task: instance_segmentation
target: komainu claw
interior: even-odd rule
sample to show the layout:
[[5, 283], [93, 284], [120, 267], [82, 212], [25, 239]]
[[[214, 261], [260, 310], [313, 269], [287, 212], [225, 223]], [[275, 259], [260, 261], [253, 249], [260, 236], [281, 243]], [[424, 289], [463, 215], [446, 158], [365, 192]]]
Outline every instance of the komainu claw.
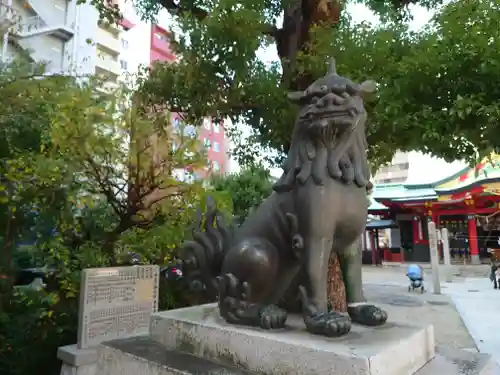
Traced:
[[351, 320], [349, 316], [332, 311], [326, 312], [319, 312], [313, 304], [308, 301], [306, 288], [300, 285], [299, 290], [303, 307], [303, 312], [304, 322], [308, 331], [311, 333], [331, 337], [337, 337], [342, 336], [350, 332], [351, 328]]
[[274, 305], [268, 305], [261, 310], [261, 327], [265, 329], [276, 329], [283, 328], [285, 325], [287, 317], [287, 313], [285, 310], [278, 307]]
[[360, 304], [362, 305], [352, 306], [348, 307], [348, 312], [350, 317], [353, 322], [364, 325], [369, 326], [378, 326], [382, 325], [387, 321], [388, 317], [387, 312], [378, 307], [373, 305], [367, 304]]

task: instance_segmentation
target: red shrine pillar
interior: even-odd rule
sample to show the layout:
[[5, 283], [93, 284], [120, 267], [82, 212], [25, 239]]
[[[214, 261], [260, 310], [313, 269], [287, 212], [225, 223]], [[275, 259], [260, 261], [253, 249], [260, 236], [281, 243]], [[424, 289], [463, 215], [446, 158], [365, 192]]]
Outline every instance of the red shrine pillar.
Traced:
[[480, 264], [479, 252], [477, 232], [476, 221], [474, 215], [467, 215], [468, 229], [468, 241], [471, 259], [471, 264]]

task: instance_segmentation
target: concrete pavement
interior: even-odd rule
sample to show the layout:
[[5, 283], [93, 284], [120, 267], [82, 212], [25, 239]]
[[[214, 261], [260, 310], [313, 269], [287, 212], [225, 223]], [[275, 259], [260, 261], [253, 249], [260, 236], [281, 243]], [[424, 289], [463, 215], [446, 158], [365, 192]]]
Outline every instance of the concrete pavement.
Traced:
[[[488, 278], [484, 277], [454, 277], [452, 284], [441, 282], [442, 293], [450, 297], [480, 352], [491, 354], [500, 365], [500, 290], [494, 290], [492, 284]], [[405, 289], [408, 285], [404, 269], [388, 268], [364, 267], [363, 277], [365, 284], [398, 286]], [[430, 271], [425, 272], [426, 280], [425, 285], [428, 290], [427, 293], [432, 293], [432, 287]]]
[[476, 345], [480, 352], [491, 354], [500, 365], [500, 290], [494, 290], [489, 279], [485, 278], [467, 278], [463, 282], [446, 284], [444, 292], [450, 296], [455, 305]]

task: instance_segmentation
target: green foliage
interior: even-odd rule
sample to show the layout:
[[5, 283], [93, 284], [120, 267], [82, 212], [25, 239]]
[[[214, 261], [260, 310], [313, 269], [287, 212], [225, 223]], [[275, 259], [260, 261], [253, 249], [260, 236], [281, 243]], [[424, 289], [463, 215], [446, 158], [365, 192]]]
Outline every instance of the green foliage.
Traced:
[[[0, 246], [0, 372], [16, 375], [27, 375], [38, 371], [48, 375], [59, 373], [60, 365], [55, 356], [57, 346], [76, 342], [78, 294], [81, 270], [85, 268], [130, 264], [130, 253], [140, 254], [142, 263], [164, 264], [175, 257], [176, 247], [184, 240], [195, 210], [206, 197], [200, 182], [188, 183], [174, 178], [176, 170], [185, 169], [197, 170], [205, 166], [205, 156], [197, 140], [170, 126], [170, 113], [149, 107], [124, 86], [111, 91], [102, 90], [103, 82], [93, 77], [81, 83], [66, 77], [34, 77], [32, 66], [16, 62], [0, 72], [0, 93], [4, 99], [0, 105]], [[13, 288], [15, 268], [26, 264], [52, 268], [57, 271], [47, 276], [47, 288], [42, 291]], [[181, 306], [187, 303], [187, 293], [181, 293], [181, 286], [167, 286], [162, 284], [160, 308]]]
[[55, 375], [60, 373], [61, 363], [55, 357], [58, 346], [71, 344], [75, 342], [77, 314], [76, 304], [67, 305], [59, 303], [56, 294], [30, 289], [16, 291], [13, 295], [7, 313], [0, 314], [0, 370], [1, 374], [18, 375], [27, 375], [42, 371], [48, 375]]
[[[498, 2], [493, 0], [468, 1], [456, 0], [443, 5], [441, 0], [358, 0], [378, 13], [382, 22], [376, 26], [354, 24], [347, 14], [342, 14], [340, 24], [332, 20], [316, 24], [302, 24], [309, 36], [299, 35], [290, 29], [279, 30], [278, 17], [285, 10], [284, 26], [296, 1], [262, 0], [236, 4], [234, 0], [214, 1], [203, 0], [182, 1], [134, 0], [135, 4], [145, 19], [153, 19], [163, 6], [175, 13], [175, 50], [184, 57], [176, 64], [157, 64], [149, 79], [143, 82], [142, 93], [153, 103], [162, 103], [174, 111], [183, 111], [194, 123], [208, 114], [220, 119], [230, 116], [234, 123], [243, 122], [251, 125], [253, 130], [251, 141], [262, 147], [277, 150], [278, 160], [287, 150], [296, 109], [286, 102], [285, 91], [304, 84], [324, 73], [327, 57], [336, 56], [340, 73], [358, 80], [369, 78], [379, 81], [379, 91], [373, 103], [369, 104], [369, 156], [375, 166], [390, 159], [395, 150], [419, 150], [447, 158], [475, 158], [477, 152], [484, 154], [497, 149], [496, 137], [498, 76]], [[436, 11], [434, 19], [424, 31], [412, 32], [408, 29], [409, 10], [414, 4]], [[280, 65], [266, 65], [256, 56], [257, 49], [275, 42], [282, 60]], [[247, 154], [252, 148], [248, 147], [236, 153], [244, 163], [250, 160]], [[307, 45], [296, 45], [297, 40], [307, 40]], [[305, 1], [304, 7], [313, 6], [314, 1]]]
[[233, 214], [239, 218], [246, 218], [250, 211], [261, 203], [272, 191], [272, 184], [270, 175], [268, 170], [261, 166], [251, 166], [241, 170], [239, 173], [213, 178], [212, 185], [215, 190], [228, 193], [232, 200]]
[[445, 2], [442, 0], [356, 0], [357, 3], [365, 4], [370, 9], [380, 16], [382, 20], [411, 20], [413, 17], [411, 13], [411, 7], [415, 6], [415, 5], [429, 9], [434, 9]]
[[421, 32], [411, 32], [405, 25], [394, 23], [384, 24], [375, 28], [364, 25], [344, 28], [336, 41], [332, 41], [332, 49], [339, 60], [339, 70], [349, 76], [360, 79], [371, 78], [379, 82], [379, 90], [376, 100], [370, 104], [370, 118], [368, 128], [371, 156], [383, 156], [383, 150], [419, 150], [432, 153], [449, 161], [462, 158], [472, 160], [499, 150], [500, 144], [496, 129], [500, 113], [498, 68], [500, 64], [499, 41], [500, 33], [496, 25], [500, 19], [498, 2], [488, 0], [475, 2], [461, 1], [452, 1], [436, 13], [431, 23]]

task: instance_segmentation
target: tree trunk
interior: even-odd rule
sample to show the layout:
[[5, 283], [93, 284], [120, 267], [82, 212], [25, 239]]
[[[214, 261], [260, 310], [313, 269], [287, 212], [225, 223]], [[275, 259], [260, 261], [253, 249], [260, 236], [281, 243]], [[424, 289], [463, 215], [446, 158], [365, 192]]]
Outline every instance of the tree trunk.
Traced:
[[13, 245], [13, 239], [15, 231], [15, 219], [9, 211], [7, 211], [7, 220], [4, 235], [4, 241], [0, 256], [0, 312], [5, 311], [11, 299], [14, 282], [14, 277], [12, 263], [14, 246]]
[[347, 305], [345, 287], [339, 262], [337, 254], [333, 253], [330, 258], [327, 282], [328, 282], [328, 298], [332, 308], [334, 311], [343, 312], [347, 312]]

